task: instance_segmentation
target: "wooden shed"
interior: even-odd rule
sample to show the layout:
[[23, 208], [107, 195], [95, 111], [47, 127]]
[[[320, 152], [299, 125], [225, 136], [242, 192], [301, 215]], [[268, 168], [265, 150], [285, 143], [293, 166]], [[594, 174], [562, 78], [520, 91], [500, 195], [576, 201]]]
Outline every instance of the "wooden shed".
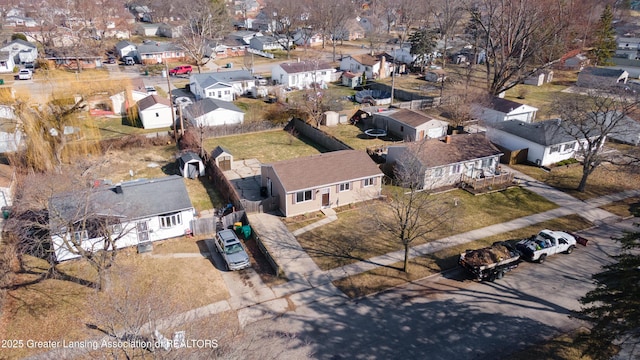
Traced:
[[223, 171], [231, 170], [233, 161], [233, 155], [226, 149], [218, 145], [212, 152], [211, 156], [214, 160], [215, 164]]

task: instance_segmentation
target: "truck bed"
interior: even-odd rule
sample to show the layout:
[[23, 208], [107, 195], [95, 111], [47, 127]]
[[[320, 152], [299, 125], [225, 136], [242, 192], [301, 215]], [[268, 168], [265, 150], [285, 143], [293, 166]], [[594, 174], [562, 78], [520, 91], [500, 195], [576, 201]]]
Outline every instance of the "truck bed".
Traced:
[[521, 253], [508, 243], [496, 243], [490, 247], [474, 250], [468, 250], [460, 255], [459, 261], [459, 265], [464, 268], [478, 280], [488, 279], [491, 280], [501, 277], [506, 272], [517, 267], [521, 259]]

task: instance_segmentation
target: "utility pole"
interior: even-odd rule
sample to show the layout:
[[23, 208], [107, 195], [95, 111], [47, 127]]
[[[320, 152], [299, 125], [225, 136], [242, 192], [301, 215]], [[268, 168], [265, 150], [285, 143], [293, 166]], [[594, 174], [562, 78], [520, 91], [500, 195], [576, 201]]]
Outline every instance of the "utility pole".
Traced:
[[[394, 98], [395, 78], [395, 52], [393, 47], [392, 49], [391, 49], [394, 54], [392, 55], [393, 57], [391, 74], [392, 78], [391, 95], [390, 106], [388, 107], [392, 108], [393, 106]], [[384, 69], [382, 70], [387, 70], [385, 69]]]
[[[177, 131], [177, 126], [175, 116], [175, 112], [172, 99], [171, 98], [171, 86], [169, 73], [168, 64], [167, 60], [165, 59], [164, 63], [165, 67], [165, 75], [167, 80], [168, 92], [168, 97], [170, 105], [171, 111], [173, 130], [174, 128], [174, 139], [177, 145], [178, 140]], [[182, 127], [181, 130], [182, 132]]]

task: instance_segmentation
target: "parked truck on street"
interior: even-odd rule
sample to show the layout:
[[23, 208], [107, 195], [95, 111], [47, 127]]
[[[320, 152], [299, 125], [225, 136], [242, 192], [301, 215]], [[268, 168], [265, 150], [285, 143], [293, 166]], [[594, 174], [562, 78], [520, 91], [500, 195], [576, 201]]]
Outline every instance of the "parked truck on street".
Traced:
[[541, 230], [538, 234], [526, 239], [522, 240], [517, 243], [516, 248], [521, 252], [524, 259], [531, 261], [536, 261], [539, 263], [543, 263], [547, 257], [555, 254], [562, 253], [570, 254], [575, 248], [577, 243], [576, 239], [573, 235], [566, 232], [547, 230]]

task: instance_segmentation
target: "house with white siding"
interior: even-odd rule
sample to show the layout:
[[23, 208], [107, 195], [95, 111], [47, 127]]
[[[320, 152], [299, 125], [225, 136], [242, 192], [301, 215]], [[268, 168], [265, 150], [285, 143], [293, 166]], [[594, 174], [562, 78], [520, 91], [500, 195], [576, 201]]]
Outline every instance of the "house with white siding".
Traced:
[[226, 101], [232, 101], [237, 97], [250, 93], [256, 86], [256, 78], [247, 70], [235, 70], [233, 71], [223, 71], [197, 74], [191, 73], [189, 80], [189, 86], [190, 92], [194, 94], [196, 99], [211, 98]]
[[308, 88], [314, 83], [320, 86], [331, 83], [333, 74], [337, 71], [330, 64], [317, 61], [298, 61], [294, 62], [288, 62], [279, 64], [272, 67], [271, 74], [272, 81], [277, 84], [283, 85], [289, 87], [300, 89]]
[[243, 124], [244, 119], [244, 112], [231, 102], [219, 100], [211, 98], [205, 98], [185, 107], [183, 111], [183, 116], [194, 126], [217, 126]]
[[503, 98], [494, 97], [489, 105], [474, 104], [472, 107], [473, 115], [480, 120], [487, 124], [512, 120], [519, 120], [525, 122], [534, 122], [538, 109], [534, 107]]

